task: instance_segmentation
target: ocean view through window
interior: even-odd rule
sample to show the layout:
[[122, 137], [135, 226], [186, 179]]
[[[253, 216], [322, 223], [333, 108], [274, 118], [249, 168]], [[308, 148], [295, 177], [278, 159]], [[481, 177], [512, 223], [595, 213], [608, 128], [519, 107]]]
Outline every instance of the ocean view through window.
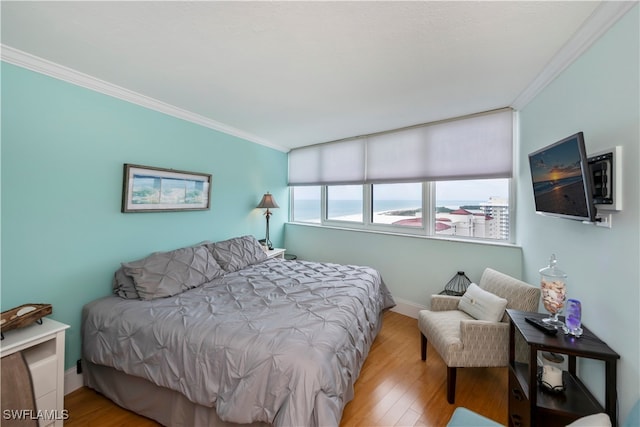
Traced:
[[389, 184], [373, 184], [371, 187], [372, 211], [372, 224], [378, 224], [391, 225], [399, 227], [423, 227], [422, 217], [423, 209], [423, 183], [391, 183]]
[[[352, 222], [355, 228], [376, 229], [390, 231], [396, 230], [403, 233], [434, 235], [504, 241], [510, 241], [510, 209], [509, 205], [510, 179], [444, 181], [428, 183], [375, 184], [367, 185], [292, 187], [291, 193], [292, 201], [291, 221], [331, 225], [333, 222], [347, 225]], [[424, 188], [425, 184], [433, 195], [432, 199], [423, 200]], [[326, 214], [323, 214], [323, 196], [326, 200]], [[431, 219], [430, 225], [425, 223], [424, 218]], [[425, 210], [432, 215], [423, 215]]]
[[363, 185], [331, 185], [326, 187], [327, 221], [328, 220], [354, 222], [362, 223], [364, 219], [363, 196]]
[[322, 212], [321, 203], [321, 198], [322, 190], [321, 186], [297, 186], [291, 188], [291, 204], [292, 208], [291, 215], [293, 221], [316, 223], [321, 223], [321, 216]]

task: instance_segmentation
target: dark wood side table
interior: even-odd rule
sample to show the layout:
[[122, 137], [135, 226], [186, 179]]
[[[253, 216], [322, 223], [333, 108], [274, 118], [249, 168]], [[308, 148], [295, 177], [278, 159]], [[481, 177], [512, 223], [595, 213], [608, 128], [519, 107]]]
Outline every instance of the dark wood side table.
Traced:
[[[614, 427], [618, 424], [616, 408], [617, 395], [616, 382], [616, 366], [619, 355], [582, 324], [584, 332], [580, 339], [564, 334], [561, 329], [556, 336], [547, 335], [525, 321], [525, 317], [544, 318], [545, 314], [507, 309], [510, 322], [509, 371], [509, 427], [550, 426], [564, 426], [580, 417], [606, 411]], [[537, 357], [539, 351], [546, 351], [568, 355], [568, 371], [563, 371], [564, 392], [556, 393], [541, 389], [538, 385], [538, 371]], [[576, 357], [601, 360], [605, 362], [605, 406], [604, 409], [578, 377], [576, 370]]]

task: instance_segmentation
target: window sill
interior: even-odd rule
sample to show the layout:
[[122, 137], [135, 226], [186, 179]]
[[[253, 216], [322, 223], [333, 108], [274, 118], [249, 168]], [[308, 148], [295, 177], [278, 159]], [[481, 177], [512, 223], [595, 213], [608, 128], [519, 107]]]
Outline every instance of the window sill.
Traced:
[[325, 225], [314, 223], [289, 221], [285, 223], [288, 225], [308, 227], [324, 229], [328, 229], [353, 232], [360, 232], [385, 235], [391, 235], [400, 237], [415, 238], [429, 240], [443, 241], [461, 243], [497, 246], [515, 248], [521, 247], [515, 243], [503, 241], [496, 241], [458, 237], [454, 238], [446, 236], [438, 236], [418, 234], [395, 232], [384, 230], [376, 230], [368, 228], [359, 228], [343, 227], [335, 225]]

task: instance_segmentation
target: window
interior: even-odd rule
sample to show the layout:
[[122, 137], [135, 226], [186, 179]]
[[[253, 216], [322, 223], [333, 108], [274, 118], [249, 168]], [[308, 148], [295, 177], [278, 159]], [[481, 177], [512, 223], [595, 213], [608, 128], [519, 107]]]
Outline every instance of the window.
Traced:
[[296, 187], [292, 187], [291, 193], [292, 221], [317, 223], [321, 223], [322, 212], [321, 205], [321, 186], [300, 186]]
[[373, 184], [371, 188], [372, 212], [372, 223], [389, 225], [403, 227], [422, 227], [423, 191], [422, 183], [399, 183], [395, 184]]
[[466, 237], [501, 240], [509, 240], [509, 179], [489, 179], [485, 180], [443, 181], [435, 182], [434, 231], [435, 235], [452, 235]]
[[327, 212], [326, 219], [332, 221], [363, 222], [363, 185], [333, 185], [326, 187], [327, 194], [326, 198], [327, 208]]
[[[344, 227], [411, 234], [495, 241], [510, 241], [510, 178], [498, 179], [466, 180], [411, 183], [368, 184], [362, 185], [338, 185], [303, 187], [291, 187], [292, 221], [332, 225], [338, 223]], [[322, 214], [323, 196], [326, 201], [326, 215]], [[424, 197], [431, 193], [433, 197]]]
[[[462, 117], [366, 135], [293, 149], [289, 153], [289, 184], [292, 189], [292, 220], [318, 222], [322, 225], [337, 225], [344, 227], [417, 235], [452, 236], [468, 239], [510, 241], [510, 186], [513, 173], [513, 143], [515, 114], [509, 107]], [[300, 194], [297, 186], [317, 186], [313, 198], [314, 214], [308, 217], [301, 212], [297, 199], [309, 200], [309, 196]]]

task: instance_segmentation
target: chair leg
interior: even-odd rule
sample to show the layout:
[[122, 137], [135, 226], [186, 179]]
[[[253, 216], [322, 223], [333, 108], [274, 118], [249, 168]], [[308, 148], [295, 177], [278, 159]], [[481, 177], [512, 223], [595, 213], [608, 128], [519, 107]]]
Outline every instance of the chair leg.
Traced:
[[424, 334], [421, 333], [421, 360], [424, 361], [426, 360], [426, 355], [427, 339]]
[[447, 399], [450, 404], [454, 404], [455, 400], [456, 376], [457, 370], [456, 372], [457, 367], [447, 367]]

